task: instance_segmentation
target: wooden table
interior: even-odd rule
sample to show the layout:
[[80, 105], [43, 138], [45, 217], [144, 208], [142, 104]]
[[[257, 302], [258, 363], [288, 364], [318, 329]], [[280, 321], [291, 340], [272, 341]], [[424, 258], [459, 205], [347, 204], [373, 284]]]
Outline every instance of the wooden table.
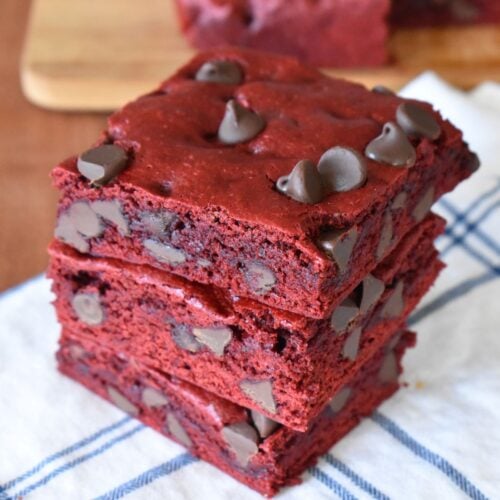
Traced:
[[21, 93], [19, 81], [19, 61], [30, 2], [26, 0], [0, 0], [0, 199], [0, 291], [43, 271], [47, 262], [46, 247], [52, 235], [57, 195], [50, 182], [49, 173], [52, 166], [61, 159], [86, 147], [93, 142], [105, 122], [105, 115], [95, 114], [74, 114], [51, 112], [37, 108], [27, 102]]

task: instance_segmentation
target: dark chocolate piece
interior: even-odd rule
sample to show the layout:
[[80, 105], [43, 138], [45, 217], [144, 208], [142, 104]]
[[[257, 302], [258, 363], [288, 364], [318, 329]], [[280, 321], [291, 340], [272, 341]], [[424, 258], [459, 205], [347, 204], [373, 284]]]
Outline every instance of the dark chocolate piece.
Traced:
[[166, 419], [166, 425], [169, 433], [178, 441], [182, 444], [187, 448], [192, 447], [192, 442], [189, 436], [175, 415], [169, 412]]
[[55, 230], [54, 235], [57, 239], [71, 246], [80, 252], [85, 253], [89, 251], [89, 244], [81, 234], [76, 230], [68, 213], [64, 213], [59, 216]]
[[273, 288], [276, 283], [276, 279], [273, 272], [267, 267], [265, 265], [258, 262], [254, 262], [246, 264], [244, 272], [245, 278], [251, 289], [258, 295], [264, 295], [273, 289]]
[[112, 144], [105, 144], [86, 151], [77, 159], [77, 168], [80, 173], [94, 184], [103, 186], [115, 177], [126, 167], [128, 159], [127, 153], [119, 146]]
[[235, 62], [228, 60], [211, 60], [213, 61], [208, 61], [203, 64], [196, 73], [195, 80], [202, 82], [207, 82], [233, 85], [237, 85], [241, 83], [243, 79], [243, 73], [241, 67]]
[[160, 242], [153, 239], [146, 239], [143, 243], [144, 247], [160, 262], [167, 263], [173, 265], [183, 264], [186, 260], [186, 255], [182, 251], [164, 243], [160, 243]]
[[142, 402], [150, 408], [154, 408], [166, 406], [169, 400], [164, 395], [154, 388], [146, 387], [142, 392]]
[[397, 210], [405, 208], [408, 196], [406, 192], [402, 191], [394, 198], [391, 204], [391, 209], [393, 210]]
[[338, 334], [343, 333], [351, 323], [359, 314], [359, 308], [355, 301], [352, 298], [348, 297], [334, 310], [331, 317], [330, 324], [334, 331]]
[[110, 399], [116, 406], [126, 413], [132, 416], [137, 416], [140, 410], [133, 404], [122, 394], [114, 388], [110, 386], [107, 386], [107, 392]]
[[331, 410], [335, 413], [337, 413], [342, 410], [351, 396], [352, 390], [350, 387], [344, 387], [332, 398], [328, 405]]
[[273, 433], [275, 429], [277, 429], [280, 425], [279, 423], [254, 410], [251, 410], [251, 415], [253, 423], [256, 428], [258, 432], [260, 437], [263, 439], [267, 437]]
[[387, 210], [384, 217], [382, 228], [378, 245], [376, 251], [376, 256], [377, 260], [381, 260], [385, 255], [392, 242], [393, 238], [393, 224], [391, 210]]
[[256, 430], [246, 422], [240, 422], [224, 427], [221, 434], [235, 456], [238, 462], [241, 466], [245, 467], [253, 456], [258, 453], [258, 443], [259, 439]]
[[383, 85], [376, 85], [372, 88], [372, 92], [376, 93], [390, 96], [394, 96], [395, 94], [395, 92], [389, 88]]
[[435, 192], [433, 187], [430, 187], [424, 194], [412, 211], [412, 216], [416, 222], [421, 222], [429, 212], [434, 202]]
[[309, 160], [300, 160], [294, 167], [290, 174], [279, 178], [276, 184], [277, 189], [282, 193], [299, 202], [310, 204], [314, 204], [320, 202], [324, 197], [324, 190], [319, 172], [315, 165]]
[[270, 413], [276, 413], [276, 406], [272, 391], [272, 384], [270, 380], [256, 381], [245, 380], [240, 383], [240, 386], [245, 395], [247, 396], [264, 409]]
[[393, 351], [387, 353], [383, 361], [383, 363], [379, 371], [378, 375], [379, 381], [385, 384], [388, 383], [392, 383], [398, 379], [398, 368], [397, 359]]
[[404, 299], [403, 295], [404, 285], [403, 281], [399, 281], [395, 286], [390, 296], [387, 300], [382, 309], [380, 314], [382, 318], [386, 319], [395, 318], [399, 317], [402, 313], [404, 309]]
[[194, 353], [199, 351], [202, 347], [202, 346], [193, 335], [189, 326], [180, 324], [180, 325], [172, 325], [171, 335], [173, 340], [176, 344], [180, 348]]
[[384, 282], [378, 279], [374, 276], [372, 274], [368, 274], [363, 280], [361, 285], [362, 291], [361, 299], [360, 304], [360, 311], [363, 315], [370, 310], [372, 306], [376, 304], [384, 292], [385, 286]]
[[361, 333], [362, 333], [362, 327], [357, 327], [350, 333], [345, 341], [342, 352], [343, 357], [353, 361], [356, 359], [359, 350]]
[[370, 142], [365, 149], [365, 153], [367, 157], [375, 161], [399, 167], [410, 167], [414, 165], [416, 161], [416, 153], [415, 149], [406, 136], [403, 130], [396, 124], [392, 122], [388, 122], [384, 126], [381, 134]]
[[231, 145], [245, 142], [251, 140], [263, 130], [265, 126], [265, 122], [263, 118], [253, 111], [244, 107], [235, 100], [229, 100], [226, 106], [225, 114], [218, 130], [218, 138], [222, 143]]
[[335, 229], [327, 230], [320, 235], [317, 240], [318, 246], [330, 257], [335, 261], [341, 273], [345, 272], [358, 237], [358, 231], [356, 227], [353, 227], [349, 229]]
[[128, 222], [122, 211], [120, 202], [117, 200], [99, 200], [91, 203], [92, 210], [106, 221], [114, 224], [117, 228], [120, 234], [124, 236], [128, 236], [130, 232]]
[[104, 312], [100, 302], [99, 294], [93, 293], [76, 293], [72, 299], [71, 304], [79, 320], [89, 325], [95, 326], [101, 324], [104, 319]]
[[74, 227], [80, 234], [87, 238], [97, 237], [102, 233], [104, 229], [96, 213], [95, 213], [87, 202], [79, 201], [71, 205], [68, 211], [69, 216]]
[[396, 111], [396, 118], [397, 122], [407, 135], [417, 137], [423, 137], [435, 140], [441, 135], [441, 127], [430, 112], [418, 105], [407, 102], [404, 103], [400, 104]]
[[205, 328], [193, 327], [192, 331], [195, 338], [201, 343], [205, 345], [218, 356], [222, 356], [225, 348], [228, 345], [232, 338], [232, 332], [230, 328], [222, 326], [220, 327]]
[[343, 192], [352, 190], [361, 187], [366, 182], [367, 172], [366, 160], [362, 155], [352, 148], [337, 146], [326, 151], [320, 158], [317, 169], [323, 182], [324, 187], [330, 192]]

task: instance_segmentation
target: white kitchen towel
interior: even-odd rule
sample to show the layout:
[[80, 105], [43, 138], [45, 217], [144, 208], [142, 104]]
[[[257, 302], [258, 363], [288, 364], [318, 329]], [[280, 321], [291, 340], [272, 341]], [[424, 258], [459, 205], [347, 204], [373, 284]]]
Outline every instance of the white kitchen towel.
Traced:
[[[480, 171], [437, 205], [437, 210], [449, 220], [448, 231], [437, 243], [448, 266], [412, 318], [410, 325], [419, 331], [418, 346], [406, 356], [404, 381], [408, 384], [305, 473], [302, 485], [284, 490], [278, 498], [307, 500], [333, 498], [358, 499], [419, 499], [500, 498], [500, 173], [500, 86], [487, 83], [467, 94], [451, 87], [431, 73], [424, 74], [407, 86], [402, 94], [431, 101], [465, 131], [465, 136], [484, 162]], [[59, 329], [50, 302], [49, 282], [40, 276], [0, 296], [0, 498], [61, 499], [119, 498], [185, 500], [251, 500], [260, 496], [209, 465], [191, 457], [184, 449], [130, 418], [56, 371], [54, 356]]]

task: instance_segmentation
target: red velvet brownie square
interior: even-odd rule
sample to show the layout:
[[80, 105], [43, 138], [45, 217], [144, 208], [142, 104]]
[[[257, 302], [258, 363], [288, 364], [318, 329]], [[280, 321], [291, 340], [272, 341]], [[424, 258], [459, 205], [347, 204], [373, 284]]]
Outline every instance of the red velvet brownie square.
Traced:
[[191, 283], [161, 271], [108, 259], [85, 257], [57, 242], [50, 249], [52, 257], [49, 275], [54, 279], [55, 305], [63, 329], [133, 357], [147, 366], [174, 375], [245, 407], [256, 409], [271, 418], [297, 430], [306, 430], [310, 422], [363, 365], [398, 330], [434, 281], [442, 266], [432, 241], [444, 229], [444, 220], [432, 215], [417, 226], [377, 268], [343, 298], [329, 319], [315, 320], [278, 310], [250, 300], [234, 300], [222, 290]]
[[230, 292], [233, 297], [246, 297], [311, 318], [327, 318], [342, 296], [372, 270], [426, 214], [433, 202], [477, 169], [477, 159], [462, 140], [462, 134], [427, 104], [410, 102], [393, 95], [369, 91], [359, 85], [327, 77], [293, 59], [237, 49], [227, 49], [200, 54], [154, 92], [131, 103], [113, 115], [96, 148], [62, 163], [53, 170], [54, 182], [61, 192], [56, 237], [84, 253], [157, 267], [201, 283], [209, 283]]
[[392, 24], [396, 26], [406, 26], [415, 27], [439, 25], [466, 24], [483, 23], [495, 23], [500, 22], [500, 2], [497, 0], [394, 0], [392, 6], [390, 19]]
[[278, 424], [258, 413], [236, 405], [192, 385], [141, 364], [134, 359], [74, 335], [63, 336], [58, 354], [59, 367], [61, 371], [140, 420], [184, 446], [193, 454], [209, 462], [264, 495], [273, 495], [283, 486], [299, 483], [301, 473], [355, 426], [398, 388], [397, 378], [401, 370], [401, 358], [406, 348], [414, 344], [414, 335], [406, 332], [394, 335], [386, 345], [368, 361], [358, 375], [332, 399], [322, 413], [313, 420], [308, 432], [298, 432]]
[[224, 45], [236, 45], [294, 56], [310, 64], [328, 66], [373, 66], [386, 62], [387, 57], [385, 45], [388, 32], [386, 17], [389, 11], [390, 1], [386, 0], [193, 0], [176, 0], [182, 30], [191, 43], [199, 49], [208, 49]]

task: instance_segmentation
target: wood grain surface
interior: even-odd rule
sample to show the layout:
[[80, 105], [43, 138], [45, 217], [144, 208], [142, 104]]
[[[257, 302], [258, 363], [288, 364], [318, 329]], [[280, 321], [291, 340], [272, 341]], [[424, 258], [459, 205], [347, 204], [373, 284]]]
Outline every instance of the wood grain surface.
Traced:
[[[135, 8], [122, 0], [107, 0], [99, 2], [84, 0], [34, 0], [29, 33], [22, 69], [23, 84], [26, 95], [35, 103], [52, 109], [69, 109], [102, 110], [113, 109], [151, 88], [175, 70], [194, 53], [180, 33], [173, 0], [142, 0]], [[393, 63], [380, 68], [339, 70], [324, 69], [327, 73], [359, 81], [370, 87], [378, 83], [397, 89], [425, 69], [434, 69], [450, 82], [463, 87], [470, 87], [486, 79], [500, 80], [500, 26], [473, 26], [396, 31], [389, 40]]]
[[19, 79], [19, 63], [30, 2], [26, 0], [0, 0], [0, 198], [0, 291], [44, 270], [47, 261], [46, 248], [53, 230], [56, 198], [56, 193], [51, 186], [49, 172], [54, 163], [65, 157], [88, 146], [95, 138], [104, 125], [105, 115], [56, 113], [43, 110], [28, 103], [22, 94]]

